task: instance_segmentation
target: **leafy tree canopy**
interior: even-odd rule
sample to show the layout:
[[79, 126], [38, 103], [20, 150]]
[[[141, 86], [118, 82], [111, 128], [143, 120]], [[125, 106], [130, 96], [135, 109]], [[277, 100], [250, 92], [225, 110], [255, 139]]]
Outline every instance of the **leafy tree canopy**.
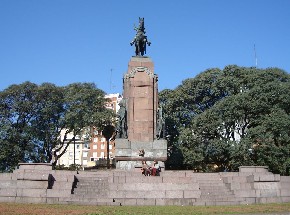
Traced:
[[[215, 169], [219, 171], [236, 170], [242, 165], [264, 165], [269, 166], [270, 170], [276, 173], [289, 174], [290, 160], [289, 162], [290, 152], [290, 75], [282, 70], [275, 68], [263, 69], [240, 67], [232, 65], [226, 67], [222, 70], [216, 69], [209, 69], [195, 77], [184, 80], [175, 90], [165, 90], [160, 93], [160, 101], [163, 106], [166, 123], [166, 130], [169, 135], [169, 145], [172, 151], [167, 165], [174, 168], [174, 164], [183, 168], [200, 169], [206, 171]], [[181, 163], [176, 164], [176, 160]]]
[[[67, 140], [67, 134], [72, 133], [76, 136], [84, 132], [84, 128], [94, 126], [102, 129], [107, 125], [111, 123], [114, 113], [105, 108], [105, 103], [104, 92], [91, 83], [76, 83], [63, 87], [58, 87], [50, 83], [46, 83], [38, 85], [28, 82], [18, 85], [12, 85], [0, 93], [0, 171], [10, 171], [14, 169], [19, 162], [52, 162], [52, 149], [55, 149], [54, 153], [55, 157], [54, 164], [56, 164], [58, 158], [62, 156], [73, 139]], [[64, 138], [60, 138], [61, 131], [65, 131]]]

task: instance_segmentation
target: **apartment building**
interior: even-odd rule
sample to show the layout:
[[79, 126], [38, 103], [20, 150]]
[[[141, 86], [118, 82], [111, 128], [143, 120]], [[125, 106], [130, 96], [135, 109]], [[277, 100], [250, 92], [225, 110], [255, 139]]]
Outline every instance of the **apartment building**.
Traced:
[[[73, 132], [69, 133], [68, 133], [66, 138], [67, 140], [65, 143], [63, 148], [65, 148], [67, 143], [69, 145], [66, 151], [59, 159], [57, 163], [59, 165], [63, 165], [67, 167], [72, 164], [78, 164], [84, 166], [88, 165], [87, 164], [87, 159], [82, 159], [88, 157], [89, 146], [89, 142], [87, 137], [86, 139], [86, 135], [80, 136], [82, 135], [76, 135], [75, 139], [73, 139], [74, 135], [73, 136]], [[62, 142], [65, 135], [66, 130], [65, 129], [61, 131], [61, 140]]]
[[[91, 140], [89, 154], [89, 162], [87, 166], [93, 166], [97, 165], [99, 161], [103, 159], [107, 159], [108, 151], [109, 149], [109, 159], [113, 159], [115, 154], [114, 141], [107, 141], [105, 137], [102, 135], [102, 131], [98, 130], [98, 128], [92, 128], [91, 135], [92, 139]], [[106, 103], [106, 108], [110, 109], [117, 113], [120, 107], [119, 106], [120, 101], [122, 100], [122, 96], [118, 93], [114, 94], [108, 94], [104, 97], [110, 102]], [[108, 146], [107, 148], [107, 144], [109, 144]]]
[[[84, 128], [84, 135], [80, 135], [76, 136], [75, 141], [71, 141], [66, 152], [58, 161], [58, 164], [61, 165], [68, 166], [72, 164], [79, 164], [83, 167], [91, 167], [96, 165], [107, 159], [108, 149], [109, 151], [109, 159], [113, 159], [115, 151], [114, 146], [114, 141], [109, 141], [107, 142], [106, 138], [102, 135], [102, 131], [95, 127], [89, 128]], [[122, 96], [118, 93], [116, 94], [109, 94], [104, 97], [108, 99], [108, 101], [106, 104], [106, 108], [110, 109], [117, 113], [119, 109], [119, 103], [122, 99]], [[67, 135], [67, 140], [73, 140], [73, 133]], [[64, 139], [65, 130], [61, 132], [61, 138]]]

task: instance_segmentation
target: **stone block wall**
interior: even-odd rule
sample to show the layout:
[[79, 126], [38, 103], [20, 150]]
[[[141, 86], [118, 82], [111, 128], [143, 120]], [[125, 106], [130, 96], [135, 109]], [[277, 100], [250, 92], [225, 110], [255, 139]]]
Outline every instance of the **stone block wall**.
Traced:
[[[223, 180], [232, 191], [235, 195], [237, 197], [247, 198], [250, 202], [257, 203], [268, 203], [285, 202], [282, 198], [282, 188], [281, 175], [275, 174], [268, 172], [268, 168], [263, 166], [257, 166], [253, 167], [249, 166], [240, 167], [240, 171], [236, 175], [228, 176], [224, 175]], [[288, 179], [289, 177], [285, 177]]]
[[290, 202], [290, 177], [288, 176], [281, 176], [280, 180], [281, 184], [281, 198], [282, 202]]
[[31, 164], [21, 163], [18, 170], [17, 168], [13, 173], [4, 173], [0, 174], [0, 201], [3, 202], [35, 203], [50, 203], [59, 202], [59, 197], [70, 197], [72, 189], [74, 178], [75, 172], [67, 171], [60, 171], [52, 170], [51, 164], [46, 164], [42, 163], [38, 164]]
[[0, 202], [38, 203], [59, 204], [113, 205], [231, 205], [248, 204], [290, 202], [290, 177], [282, 176], [268, 172], [266, 167], [245, 168], [240, 168], [240, 172], [204, 173], [198, 173], [191, 171], [162, 171], [160, 177], [148, 176], [143, 176], [140, 171], [110, 170], [101, 170], [94, 172], [89, 172], [61, 171], [51, 170], [51, 166], [46, 164], [21, 164], [20, 168], [11, 173], [4, 173], [0, 174]]

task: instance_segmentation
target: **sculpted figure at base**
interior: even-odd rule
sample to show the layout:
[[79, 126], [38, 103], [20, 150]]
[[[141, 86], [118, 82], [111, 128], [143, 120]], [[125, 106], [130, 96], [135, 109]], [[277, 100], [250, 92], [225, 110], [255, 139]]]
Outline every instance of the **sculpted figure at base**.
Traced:
[[161, 106], [159, 109], [158, 107], [157, 114], [157, 120], [156, 135], [157, 139], [164, 138], [164, 132], [165, 126], [163, 125], [165, 125], [163, 117], [163, 111]]
[[120, 108], [117, 114], [118, 116], [118, 120], [116, 128], [117, 135], [115, 136], [118, 138], [128, 138], [127, 133], [127, 116], [126, 101], [124, 98], [119, 104]]
[[144, 56], [142, 55], [146, 54], [146, 45], [147, 43], [149, 47], [150, 45], [152, 43], [147, 40], [147, 36], [145, 34], [144, 19], [139, 17], [139, 26], [134, 28], [135, 31], [136, 29], [136, 35], [130, 44], [132, 46], [134, 43], [135, 45], [135, 52], [136, 56]]

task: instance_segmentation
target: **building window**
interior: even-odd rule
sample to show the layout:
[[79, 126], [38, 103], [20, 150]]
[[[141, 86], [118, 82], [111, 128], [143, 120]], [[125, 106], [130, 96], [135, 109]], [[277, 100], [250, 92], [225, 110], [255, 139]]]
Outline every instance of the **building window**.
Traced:
[[98, 130], [94, 130], [94, 135], [98, 135]]
[[89, 143], [86, 142], [84, 145], [84, 149], [89, 149]]
[[112, 149], [112, 145], [110, 143], [109, 145], [109, 149], [111, 150]]
[[97, 144], [94, 144], [93, 147], [93, 149], [97, 149]]
[[106, 140], [103, 136], [101, 139], [101, 142], [105, 142]]
[[83, 157], [87, 157], [88, 156], [88, 152], [83, 152]]
[[96, 158], [97, 158], [97, 152], [93, 152], [93, 157]]
[[85, 165], [87, 165], [87, 160], [83, 160], [83, 165], [87, 166]]
[[94, 158], [92, 157], [91, 156], [90, 161], [94, 161]]
[[104, 158], [104, 152], [101, 152], [101, 158]]
[[105, 149], [105, 144], [103, 142], [101, 145], [101, 149]]
[[98, 137], [94, 137], [93, 142], [96, 142], [94, 143], [98, 142]]

